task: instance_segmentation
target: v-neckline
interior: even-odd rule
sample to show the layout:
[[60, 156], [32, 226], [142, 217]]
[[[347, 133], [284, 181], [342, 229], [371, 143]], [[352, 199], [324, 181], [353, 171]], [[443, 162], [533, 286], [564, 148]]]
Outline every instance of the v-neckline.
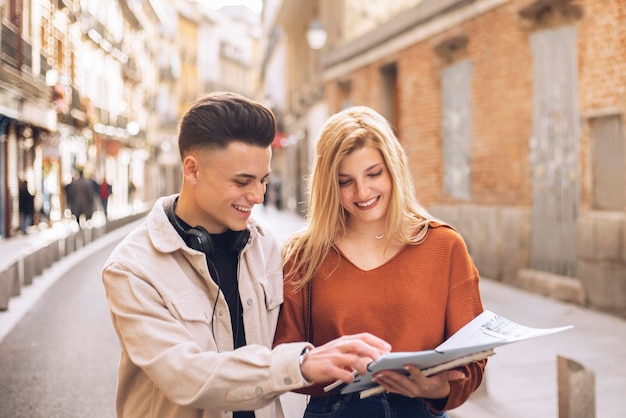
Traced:
[[335, 244], [333, 244], [333, 248], [337, 251], [338, 255], [345, 260], [355, 268], [362, 272], [368, 273], [379, 269], [385, 266], [399, 256], [403, 252], [405, 251], [408, 246], [407, 244], [403, 244], [403, 246], [390, 258], [386, 260], [382, 263], [369, 269], [366, 269], [359, 266], [351, 259]]

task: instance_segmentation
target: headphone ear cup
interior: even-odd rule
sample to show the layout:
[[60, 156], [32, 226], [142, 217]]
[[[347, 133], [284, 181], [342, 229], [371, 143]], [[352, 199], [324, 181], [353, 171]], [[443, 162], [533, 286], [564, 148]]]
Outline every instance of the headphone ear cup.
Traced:
[[183, 239], [187, 245], [191, 248], [204, 253], [208, 256], [211, 256], [213, 252], [213, 242], [207, 230], [201, 226], [197, 226], [189, 229], [183, 234]]

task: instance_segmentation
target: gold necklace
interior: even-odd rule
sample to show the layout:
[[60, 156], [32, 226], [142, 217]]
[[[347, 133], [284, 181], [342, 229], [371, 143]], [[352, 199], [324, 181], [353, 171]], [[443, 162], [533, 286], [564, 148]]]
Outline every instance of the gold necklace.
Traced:
[[377, 240], [381, 240], [385, 237], [385, 233], [384, 233], [377, 235], [373, 235], [366, 233], [361, 232], [353, 228], [348, 228], [351, 230], [357, 233], [358, 234], [369, 237], [373, 237], [372, 236]]

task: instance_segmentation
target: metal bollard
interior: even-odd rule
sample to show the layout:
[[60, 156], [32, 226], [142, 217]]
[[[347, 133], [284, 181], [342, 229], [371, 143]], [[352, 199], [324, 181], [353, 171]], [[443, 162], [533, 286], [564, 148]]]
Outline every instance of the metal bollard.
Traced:
[[579, 363], [559, 355], [557, 359], [558, 383], [558, 400], [559, 418], [596, 418], [595, 403], [595, 375], [593, 371], [587, 369]]

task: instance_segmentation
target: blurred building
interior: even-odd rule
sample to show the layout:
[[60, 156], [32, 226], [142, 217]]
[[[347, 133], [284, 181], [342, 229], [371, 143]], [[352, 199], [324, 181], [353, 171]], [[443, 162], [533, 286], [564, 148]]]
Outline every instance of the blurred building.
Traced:
[[[409, 156], [418, 196], [433, 214], [450, 222], [461, 232], [482, 275], [553, 296], [626, 316], [626, 207], [624, 110], [626, 106], [626, 3], [622, 1], [562, 0], [399, 0], [395, 1], [321, 0], [266, 1], [264, 24], [267, 40], [262, 70], [265, 92], [278, 107], [287, 140], [280, 153], [291, 156], [281, 163], [289, 174], [288, 200], [300, 202], [303, 179], [320, 124], [331, 114], [351, 105], [369, 105], [382, 113], [392, 123]], [[307, 41], [308, 31], [323, 28], [325, 41], [319, 50]], [[274, 98], [270, 93], [281, 76], [285, 81]]]
[[[132, 41], [138, 57], [131, 69], [131, 74], [135, 76], [135, 92], [131, 89], [124, 89], [130, 101], [134, 101], [133, 109], [137, 109], [136, 118], [130, 122], [131, 133], [138, 133], [132, 137], [140, 141], [145, 138], [144, 148], [134, 147], [136, 155], [148, 157], [142, 167], [144, 175], [142, 185], [137, 185], [135, 180], [139, 175], [131, 171], [129, 178], [141, 194], [135, 198], [145, 201], [149, 201], [172, 190], [170, 183], [177, 178], [178, 168], [178, 158], [171, 162], [161, 160], [161, 149], [176, 136], [178, 109], [176, 84], [180, 74], [180, 63], [177, 44], [177, 14], [174, 2], [168, 0], [128, 1], [143, 29], [137, 33], [137, 39]], [[139, 166], [133, 169], [139, 171]]]
[[[33, 24], [30, 19], [25, 19], [24, 15], [35, 15], [38, 22], [43, 22], [43, 11], [34, 12], [23, 2], [0, 1], [1, 20], [0, 35], [0, 202], [0, 233], [5, 234], [13, 227], [19, 226], [18, 201], [18, 181], [20, 177], [28, 180], [30, 191], [34, 192], [41, 182], [43, 159], [42, 151], [44, 143], [48, 144], [55, 141], [49, 134], [57, 130], [57, 111], [51, 106], [52, 94], [46, 80], [46, 75], [51, 67], [49, 62], [55, 59], [40, 39], [48, 40], [41, 24]], [[36, 207], [41, 207], [41, 199], [39, 195]]]
[[261, 78], [259, 94], [263, 101], [271, 107], [278, 118], [279, 134], [274, 144], [273, 171], [282, 177], [279, 200], [285, 203], [286, 208], [304, 215], [306, 208], [306, 194], [305, 181], [313, 153], [314, 140], [321, 126], [329, 114], [327, 103], [324, 99], [323, 92], [321, 59], [322, 55], [319, 49], [311, 47], [307, 39], [307, 27], [319, 17], [321, 4], [316, 1], [290, 1], [266, 0], [263, 5], [264, 53], [261, 69]]
[[206, 32], [201, 35], [203, 46], [211, 41], [216, 48], [207, 48], [200, 65], [201, 79], [205, 82], [204, 91], [234, 91], [251, 98], [255, 97], [258, 87], [258, 73], [260, 65], [260, 45], [262, 34], [260, 24], [260, 17], [244, 6], [224, 6], [217, 13], [209, 9], [212, 23], [205, 26]]
[[108, 207], [109, 216], [115, 217], [133, 210], [137, 202], [151, 202], [159, 196], [176, 192], [181, 184], [180, 161], [176, 142], [178, 119], [199, 95], [216, 90], [234, 90], [252, 98], [255, 92], [258, 45], [258, 18], [246, 9], [234, 8], [219, 12], [209, 9], [205, 3], [189, 0], [0, 0], [0, 236], [9, 238], [19, 228], [18, 179], [25, 178], [35, 195], [38, 221], [50, 224], [68, 217], [65, 187], [79, 168], [96, 181], [106, 178], [113, 188]]

